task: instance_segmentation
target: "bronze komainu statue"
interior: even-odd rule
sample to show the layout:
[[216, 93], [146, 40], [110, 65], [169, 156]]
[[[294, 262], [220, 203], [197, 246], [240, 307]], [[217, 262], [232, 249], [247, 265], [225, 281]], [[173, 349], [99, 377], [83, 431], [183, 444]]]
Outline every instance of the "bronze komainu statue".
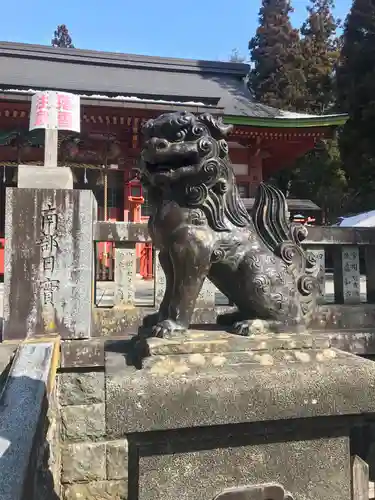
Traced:
[[186, 331], [191, 321], [197, 297], [206, 277], [237, 307], [237, 311], [217, 318], [220, 324], [232, 325], [234, 332], [244, 335], [254, 332], [254, 325], [265, 325], [272, 331], [299, 331], [305, 328], [314, 316], [318, 286], [314, 256], [305, 254], [300, 244], [307, 234], [306, 227], [290, 224], [286, 201], [282, 193], [271, 185], [261, 184], [254, 205], [252, 215], [248, 214], [237, 190], [234, 173], [229, 159], [226, 139], [233, 127], [208, 114], [194, 115], [186, 111], [162, 115], [146, 123], [143, 128], [144, 142], [140, 164], [141, 180], [148, 193], [153, 212], [148, 224], [153, 244], [160, 250], [159, 258], [166, 277], [166, 291], [158, 313], [145, 318], [145, 326], [153, 326], [153, 335], [163, 337]]

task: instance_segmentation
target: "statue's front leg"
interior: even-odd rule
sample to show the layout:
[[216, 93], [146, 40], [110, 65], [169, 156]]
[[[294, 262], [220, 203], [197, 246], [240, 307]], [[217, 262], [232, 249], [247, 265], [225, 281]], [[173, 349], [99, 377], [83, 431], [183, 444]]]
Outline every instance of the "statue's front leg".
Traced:
[[175, 243], [170, 249], [169, 255], [171, 259], [173, 267], [173, 287], [169, 299], [167, 317], [157, 323], [153, 328], [153, 335], [159, 337], [169, 337], [183, 333], [189, 328], [197, 299], [210, 267], [210, 258], [211, 254], [210, 250], [201, 239], [195, 239], [194, 236], [189, 235], [190, 239], [186, 239], [180, 243]]
[[143, 320], [143, 326], [148, 328], [154, 326], [159, 322], [164, 320], [168, 318], [168, 308], [173, 288], [173, 265], [168, 251], [162, 249], [159, 253], [159, 261], [165, 276], [166, 283], [164, 295], [163, 299], [159, 307], [158, 311], [152, 314], [145, 316]]

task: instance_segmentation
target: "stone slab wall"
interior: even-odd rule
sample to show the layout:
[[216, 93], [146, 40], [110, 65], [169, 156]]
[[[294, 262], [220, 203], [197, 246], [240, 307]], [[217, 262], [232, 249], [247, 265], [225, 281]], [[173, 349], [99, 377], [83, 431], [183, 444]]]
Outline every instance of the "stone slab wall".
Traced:
[[105, 375], [103, 371], [67, 373], [60, 374], [58, 378], [61, 427], [61, 468], [62, 500], [122, 500], [127, 498], [127, 480], [128, 470], [127, 441], [123, 439], [113, 441], [106, 438], [105, 409]]

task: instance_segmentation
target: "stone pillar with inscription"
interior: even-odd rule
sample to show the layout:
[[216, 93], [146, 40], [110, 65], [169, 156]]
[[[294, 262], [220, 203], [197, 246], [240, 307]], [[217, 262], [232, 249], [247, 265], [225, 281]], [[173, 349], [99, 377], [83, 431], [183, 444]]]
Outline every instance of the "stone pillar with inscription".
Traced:
[[316, 247], [309, 248], [308, 251], [311, 255], [312, 254], [316, 262], [318, 285], [319, 283], [319, 301], [324, 303], [325, 297], [325, 251], [324, 247], [314, 246]]
[[360, 273], [359, 250], [357, 246], [344, 246], [334, 251], [334, 276], [335, 302], [345, 304], [357, 304], [361, 302], [360, 285]]
[[5, 262], [4, 306], [4, 340], [25, 338], [54, 333], [60, 334], [64, 338], [88, 338], [91, 334], [94, 247], [93, 242], [93, 224], [96, 219], [96, 201], [92, 192], [87, 190], [8, 188], [6, 193]]

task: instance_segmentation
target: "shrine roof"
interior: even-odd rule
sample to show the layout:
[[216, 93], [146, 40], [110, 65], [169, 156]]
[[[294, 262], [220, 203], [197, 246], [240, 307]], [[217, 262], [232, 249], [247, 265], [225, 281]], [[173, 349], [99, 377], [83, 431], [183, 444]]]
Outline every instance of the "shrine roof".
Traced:
[[[301, 199], [287, 198], [288, 209], [291, 210], [320, 211], [321, 209], [320, 207], [310, 200], [306, 199]], [[252, 209], [256, 198], [241, 198], [247, 210]]]
[[38, 90], [57, 90], [73, 92], [80, 95], [86, 100], [95, 99], [105, 106], [109, 101], [132, 103], [136, 107], [146, 104], [163, 105], [166, 111], [176, 106], [201, 108], [222, 114], [232, 123], [246, 125], [275, 126], [275, 121], [284, 127], [293, 122], [300, 126], [315, 126], [328, 125], [340, 125], [346, 120], [345, 115], [333, 115], [327, 117], [293, 114], [268, 106], [253, 102], [246, 85], [246, 77], [249, 71], [249, 64], [237, 63], [167, 58], [104, 52], [76, 49], [64, 49], [38, 45], [4, 42], [0, 42], [0, 92], [15, 95], [22, 93], [31, 94]]

